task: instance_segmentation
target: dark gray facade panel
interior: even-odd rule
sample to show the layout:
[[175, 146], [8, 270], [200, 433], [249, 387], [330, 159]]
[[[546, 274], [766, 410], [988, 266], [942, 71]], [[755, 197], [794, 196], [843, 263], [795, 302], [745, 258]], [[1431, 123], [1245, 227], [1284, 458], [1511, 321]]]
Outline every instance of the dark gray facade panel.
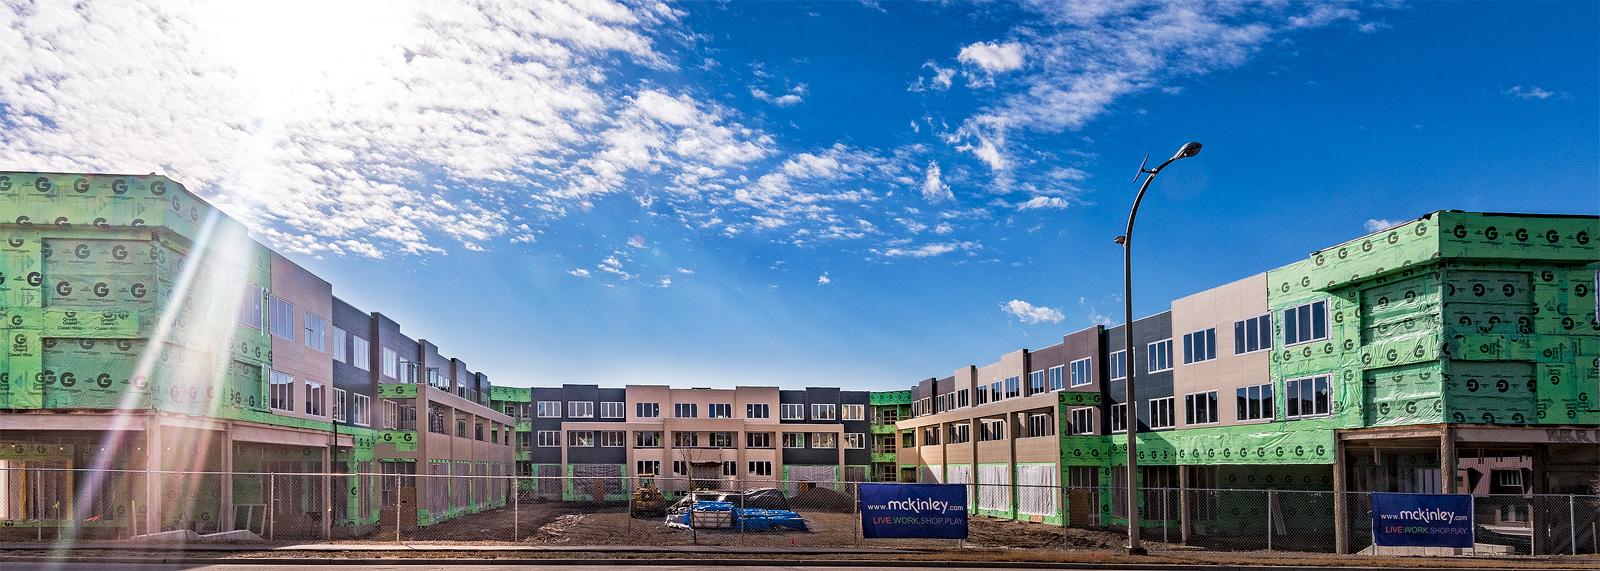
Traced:
[[[1171, 339], [1171, 312], [1167, 311], [1135, 321], [1133, 327], [1135, 348], [1129, 361], [1129, 366], [1136, 378], [1136, 396], [1139, 401], [1134, 408], [1138, 431], [1148, 431], [1149, 409], [1146, 403], [1151, 399], [1173, 396], [1173, 375], [1171, 369], [1152, 374], [1148, 372], [1148, 343]], [[1105, 412], [1109, 415], [1109, 404], [1122, 404], [1125, 399], [1125, 380], [1107, 380], [1105, 397], [1108, 404]], [[1105, 340], [1107, 356], [1124, 348], [1122, 326], [1106, 329]]]

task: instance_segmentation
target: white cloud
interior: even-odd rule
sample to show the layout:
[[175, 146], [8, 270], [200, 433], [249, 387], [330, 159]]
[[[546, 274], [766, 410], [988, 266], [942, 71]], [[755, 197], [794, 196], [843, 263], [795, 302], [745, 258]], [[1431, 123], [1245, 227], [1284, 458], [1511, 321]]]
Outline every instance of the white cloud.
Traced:
[[880, 253], [886, 257], [903, 257], [924, 258], [936, 256], [951, 252], [981, 249], [981, 245], [974, 242], [959, 242], [929, 243], [914, 249], [891, 248]]
[[949, 186], [943, 182], [941, 170], [937, 162], [931, 161], [925, 171], [925, 177], [921, 189], [923, 197], [930, 202], [936, 203], [945, 200], [955, 198]]
[[679, 267], [676, 271], [681, 274], [690, 275], [696, 273], [692, 270]]
[[953, 79], [958, 70], [954, 68], [944, 68], [931, 61], [924, 64], [924, 68], [933, 70], [934, 76], [927, 78], [920, 78], [908, 87], [909, 91], [918, 92], [927, 90], [946, 91], [953, 85]]
[[1402, 223], [1404, 221], [1392, 221], [1385, 219], [1370, 219], [1365, 222], [1364, 226], [1367, 232], [1375, 232], [1389, 228]]
[[788, 107], [802, 102], [807, 87], [803, 84], [789, 90], [789, 92], [779, 96], [775, 96], [763, 89], [752, 87], [750, 89], [752, 96], [759, 100], [776, 105], [780, 107]]
[[1564, 92], [1555, 92], [1543, 89], [1536, 86], [1529, 86], [1525, 88], [1520, 85], [1502, 91], [1502, 94], [1512, 97], [1522, 99], [1533, 99], [1544, 100], [1554, 97], [1560, 99], [1565, 99], [1571, 96]]
[[580, 277], [590, 277], [591, 273], [589, 270], [580, 268], [579, 269], [575, 269], [568, 272], [569, 274]]
[[981, 68], [986, 72], [991, 74], [1009, 71], [1021, 68], [1023, 64], [1023, 44], [1012, 42], [1001, 44], [993, 42], [977, 42], [964, 47], [959, 51], [958, 61]]
[[1051, 197], [1039, 196], [1016, 205], [1017, 210], [1042, 209], [1062, 209], [1066, 208], [1070, 205], [1066, 200], [1059, 197]]
[[1000, 304], [1004, 312], [1017, 318], [1024, 323], [1034, 324], [1041, 323], [1059, 323], [1064, 319], [1064, 315], [1058, 310], [1050, 307], [1035, 306], [1025, 301], [1014, 299], [1008, 302]]
[[1032, 0], [1023, 4], [1033, 14], [1007, 34], [1026, 44], [983, 42], [965, 45], [957, 59], [988, 74], [1021, 69], [1022, 73], [1013, 78], [1022, 85], [962, 121], [946, 138], [946, 143], [983, 161], [1004, 181], [1018, 151], [1010, 147], [1011, 133], [1053, 134], [1078, 129], [1109, 111], [1118, 99], [1150, 90], [1170, 87], [1173, 80], [1241, 66], [1265, 46], [1282, 42], [1295, 32], [1346, 22], [1359, 24], [1360, 14], [1346, 5], [1287, 2], [1251, 3], [1228, 2], [1203, 4], [1154, 0], [1118, 2], [1063, 2]]
[[819, 285], [823, 285], [831, 283], [831, 279], [826, 271], [823, 275], [819, 276], [817, 283]]

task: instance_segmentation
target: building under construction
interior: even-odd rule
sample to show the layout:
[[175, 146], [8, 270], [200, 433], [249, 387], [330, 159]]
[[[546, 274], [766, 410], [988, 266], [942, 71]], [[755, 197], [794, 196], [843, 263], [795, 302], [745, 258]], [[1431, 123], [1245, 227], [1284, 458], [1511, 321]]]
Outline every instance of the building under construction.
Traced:
[[[251, 239], [243, 226], [166, 177], [0, 172], [0, 334], [0, 517], [9, 529], [71, 526], [84, 535], [124, 536], [172, 530], [207, 532], [259, 528], [268, 519], [322, 537], [364, 533], [376, 526], [422, 526], [505, 503], [508, 486], [481, 480], [426, 479], [422, 491], [412, 474], [509, 475], [512, 465], [512, 420], [489, 407], [489, 380], [425, 340], [413, 340], [383, 314], [362, 311], [334, 296], [332, 285]], [[263, 473], [391, 474], [394, 478], [265, 478]]]

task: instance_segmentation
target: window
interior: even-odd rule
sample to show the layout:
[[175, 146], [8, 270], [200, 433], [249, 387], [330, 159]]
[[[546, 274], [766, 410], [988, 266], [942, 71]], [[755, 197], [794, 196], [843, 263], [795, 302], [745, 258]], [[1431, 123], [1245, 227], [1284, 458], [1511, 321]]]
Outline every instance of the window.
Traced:
[[1285, 345], [1292, 345], [1328, 338], [1326, 301], [1324, 300], [1285, 309], [1283, 315]]
[[1028, 434], [1029, 437], [1039, 437], [1050, 436], [1055, 435], [1054, 424], [1050, 415], [1044, 414], [1033, 414], [1028, 416], [1027, 424]]
[[811, 418], [813, 421], [820, 420], [836, 420], [836, 407], [832, 404], [813, 404]]
[[399, 358], [397, 352], [390, 348], [386, 347], [382, 347], [380, 365], [382, 375], [386, 377], [397, 379], [399, 378]]
[[641, 402], [636, 404], [636, 417], [641, 418], [660, 418], [660, 410], [659, 403], [649, 403]]
[[780, 407], [781, 420], [804, 420], [804, 404], [781, 404]]
[[625, 431], [600, 431], [599, 435], [600, 447], [625, 447]]
[[1216, 359], [1216, 331], [1214, 327], [1184, 335], [1184, 363], [1189, 364]]
[[[970, 442], [970, 425], [966, 423], [950, 424], [947, 429], [948, 441], [949, 444], [961, 444]], [[893, 451], [893, 442], [891, 438], [888, 442], [889, 451]]]
[[673, 471], [674, 475], [688, 475], [689, 471], [689, 465], [687, 461], [677, 460], [673, 462]]
[[1042, 370], [1029, 373], [1028, 394], [1037, 394], [1049, 391], [1047, 384], [1046, 372]]
[[370, 371], [370, 346], [367, 340], [359, 336], [351, 336], [351, 364], [363, 371]]
[[602, 402], [600, 405], [600, 417], [610, 419], [620, 419], [625, 417], [625, 402]]
[[568, 447], [594, 447], [594, 431], [568, 431]]
[[746, 415], [746, 419], [766, 419], [770, 417], [770, 406], [767, 404], [747, 404]]
[[845, 433], [844, 438], [845, 448], [850, 449], [866, 449], [866, 438], [864, 433]]
[[[970, 395], [969, 389], [960, 389], [956, 394], [957, 407], [962, 408], [970, 406], [969, 394]], [[886, 420], [886, 422], [893, 422], [893, 420]]]
[[1110, 380], [1127, 379], [1127, 350], [1114, 352], [1110, 354], [1107, 361], [1108, 374]]
[[1523, 482], [1521, 470], [1491, 470], [1491, 474], [1494, 486], [1505, 487], [1523, 487]]
[[721, 464], [721, 474], [724, 476], [737, 476], [737, 465], [736, 461], [723, 461]]
[[595, 402], [590, 401], [567, 401], [568, 418], [593, 418]]
[[[1088, 357], [1070, 362], [1071, 369], [1070, 384], [1071, 387], [1079, 387], [1088, 385], [1092, 383], [1091, 372], [1091, 361]], [[1059, 371], [1055, 374], [1059, 375]]]
[[1147, 372], [1153, 373], [1168, 370], [1172, 368], [1172, 340], [1169, 339], [1148, 344], [1147, 355], [1148, 362]]
[[720, 403], [716, 404], [708, 404], [708, 414], [709, 418], [732, 418], [732, 405], [725, 403]]
[[984, 420], [979, 423], [980, 432], [979, 437], [980, 442], [985, 441], [990, 441], [1001, 440], [1005, 438], [1005, 427], [1004, 420], [1000, 419]]
[[293, 377], [274, 370], [269, 372], [269, 408], [277, 410], [293, 411]]
[[746, 448], [753, 448], [769, 449], [773, 447], [772, 442], [772, 433], [762, 432], [751, 432], [746, 434]]
[[417, 381], [414, 364], [407, 359], [398, 357], [396, 359], [397, 379], [406, 384], [415, 384]]
[[699, 446], [698, 436], [698, 432], [688, 432], [674, 431], [673, 434], [674, 447], [683, 448], [691, 448]]
[[474, 423], [474, 439], [478, 441], [484, 441], [484, 425], [482, 422]]
[[246, 284], [236, 318], [237, 322], [258, 330], [262, 329], [262, 318], [263, 314], [262, 302], [263, 292], [261, 287]]
[[939, 429], [935, 426], [923, 427], [923, 445], [926, 446], [940, 444], [940, 434]]
[[269, 296], [269, 326], [271, 334], [288, 340], [293, 341], [295, 336], [294, 331], [294, 305], [274, 296]]
[[541, 430], [537, 432], [538, 447], [560, 447], [560, 431]]
[[713, 448], [734, 448], [734, 432], [711, 432], [709, 445]]
[[326, 352], [327, 348], [326, 343], [326, 320], [309, 312], [304, 312], [304, 342], [307, 347], [320, 351]]
[[538, 418], [560, 418], [562, 415], [562, 401], [538, 401], [536, 413]]
[[945, 395], [941, 395], [933, 399], [934, 405], [934, 409], [933, 411], [935, 414], [944, 412], [946, 410], [946, 400]]
[[[1064, 388], [1064, 367], [1060, 366], [1056, 366], [1049, 369], [1049, 381], [1051, 390], [1058, 390]], [[1086, 358], [1084, 363], [1087, 364]]]
[[1235, 354], [1243, 354], [1272, 348], [1273, 335], [1272, 328], [1271, 314], [1267, 314], [1234, 323], [1234, 334]]
[[660, 475], [661, 463], [659, 460], [640, 460], [636, 462], [636, 475], [643, 476], [656, 476]]
[[748, 468], [747, 475], [754, 476], [772, 476], [772, 463], [769, 461], [751, 461], [747, 463]]
[[1090, 435], [1094, 433], [1094, 409], [1090, 408], [1079, 408], [1071, 411], [1071, 434], [1078, 435]]
[[[841, 419], [847, 421], [861, 421], [866, 419], [866, 405], [858, 404], [847, 404], [841, 406]], [[948, 396], [948, 400], [953, 403], [955, 399], [953, 394]]]
[[975, 395], [975, 406], [987, 404], [989, 401], [989, 392], [986, 386], [981, 385], [977, 387]]
[[370, 426], [370, 409], [371, 397], [366, 395], [357, 394], [354, 398], [354, 403], [352, 423], [359, 426]]
[[1127, 423], [1126, 404], [1111, 404], [1109, 423], [1112, 433], [1123, 433], [1127, 431]]
[[1021, 396], [1020, 389], [1020, 377], [1010, 377], [1004, 380], [1005, 386], [1005, 398], [1015, 398]]
[[389, 400], [383, 400], [382, 402], [384, 409], [383, 413], [384, 415], [382, 428], [386, 430], [395, 430], [399, 425], [399, 406], [397, 402]]
[[1240, 421], [1259, 420], [1272, 420], [1274, 416], [1274, 408], [1273, 385], [1271, 383], [1236, 388], [1236, 420]]
[[446, 409], [436, 404], [429, 406], [428, 417], [428, 430], [433, 433], [446, 434], [444, 423], [447, 414]]
[[348, 362], [348, 349], [347, 345], [346, 332], [338, 327], [333, 327], [332, 356], [335, 361], [342, 362]]
[[837, 439], [838, 435], [834, 433], [815, 432], [811, 434], [811, 447], [814, 449], [834, 449], [838, 447]]
[[456, 436], [460, 438], [467, 438], [467, 422], [465, 418], [456, 418], [457, 425]]
[[1331, 394], [1328, 375], [1319, 377], [1291, 380], [1285, 382], [1285, 402], [1286, 418], [1300, 418], [1324, 415], [1329, 413]]
[[997, 402], [1003, 399], [1003, 393], [1001, 389], [1001, 381], [997, 381], [989, 385], [990, 391], [990, 402]]
[[1175, 426], [1175, 401], [1174, 397], [1155, 398], [1149, 401], [1149, 415], [1150, 429], [1172, 428]]
[[339, 422], [343, 422], [347, 421], [346, 413], [347, 407], [347, 391], [343, 389], [339, 389], [335, 388], [333, 392], [333, 420]]
[[788, 432], [784, 432], [782, 438], [782, 444], [784, 448], [804, 448], [804, 433]]
[[695, 403], [674, 403], [674, 416], [677, 418], [698, 418], [698, 405]]
[[641, 448], [658, 448], [662, 447], [662, 431], [635, 431], [635, 446]]
[[1185, 415], [1186, 425], [1209, 424], [1219, 422], [1217, 390], [1188, 394], [1185, 398], [1186, 411]]

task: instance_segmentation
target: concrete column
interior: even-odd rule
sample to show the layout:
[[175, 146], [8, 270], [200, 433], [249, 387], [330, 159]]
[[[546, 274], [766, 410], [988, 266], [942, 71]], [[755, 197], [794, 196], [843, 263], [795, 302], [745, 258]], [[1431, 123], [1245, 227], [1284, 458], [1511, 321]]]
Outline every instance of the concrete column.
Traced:
[[1178, 468], [1180, 496], [1179, 494], [1180, 503], [1179, 508], [1180, 516], [1181, 542], [1186, 545], [1190, 542], [1191, 524], [1191, 507], [1189, 499], [1190, 474], [1194, 467], [1180, 465]]
[[[322, 497], [323, 513], [321, 520], [321, 538], [326, 540], [331, 538], [331, 521], [333, 517], [332, 506], [332, 485], [330, 476], [325, 475], [320, 477], [320, 492]], [[321, 448], [321, 467], [320, 472], [327, 474], [332, 472], [331, 457], [332, 446]]]
[[224, 423], [222, 432], [219, 436], [221, 481], [220, 486], [220, 503], [218, 517], [218, 531], [230, 531], [234, 529], [235, 519], [234, 515], [233, 486], [234, 457], [233, 442], [231, 438], [232, 422]]
[[1336, 432], [1335, 437], [1335, 459], [1333, 467], [1333, 486], [1335, 498], [1334, 509], [1336, 554], [1350, 554], [1350, 529], [1348, 501], [1347, 465], [1346, 448], [1344, 440], [1340, 439]]
[[161, 516], [163, 494], [161, 484], [165, 476], [155, 473], [164, 467], [163, 443], [160, 416], [152, 412], [146, 419], [145, 438], [145, 463], [146, 469], [144, 506], [145, 512], [144, 533], [151, 533], [162, 531]]
[[1454, 435], [1449, 424], [1445, 423], [1440, 427], [1441, 492], [1448, 494], [1457, 494], [1457, 474], [1458, 466], [1456, 446]]

